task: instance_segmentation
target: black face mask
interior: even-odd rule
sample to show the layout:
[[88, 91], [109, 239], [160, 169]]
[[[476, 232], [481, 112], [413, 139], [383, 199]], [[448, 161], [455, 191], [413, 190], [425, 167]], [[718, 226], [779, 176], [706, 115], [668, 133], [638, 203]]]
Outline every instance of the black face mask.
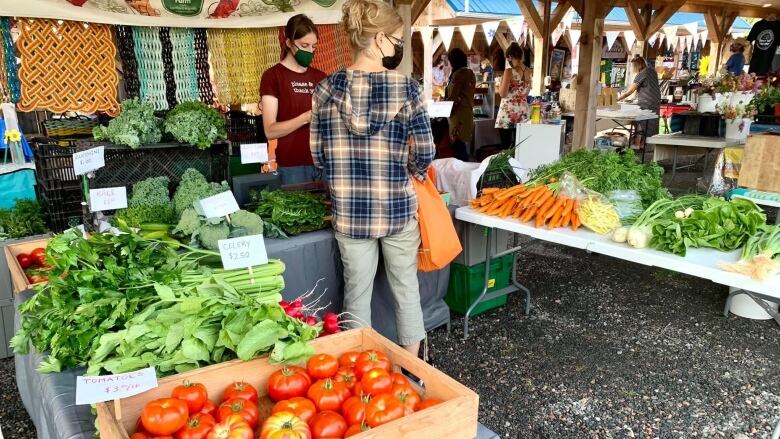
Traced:
[[389, 70], [393, 70], [397, 68], [400, 64], [403, 58], [403, 53], [404, 45], [403, 41], [390, 36], [387, 38], [393, 38], [397, 42], [393, 43], [395, 50], [394, 56], [385, 56], [380, 46], [379, 50], [382, 55], [382, 63], [383, 67]]

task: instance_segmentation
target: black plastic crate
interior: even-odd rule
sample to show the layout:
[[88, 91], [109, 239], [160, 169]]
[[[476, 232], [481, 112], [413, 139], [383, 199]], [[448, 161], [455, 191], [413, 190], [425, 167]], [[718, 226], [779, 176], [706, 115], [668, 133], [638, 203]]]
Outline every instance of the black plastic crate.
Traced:
[[37, 199], [41, 204], [42, 210], [45, 216], [46, 222], [52, 231], [59, 232], [81, 223], [83, 213], [81, 188], [48, 188], [42, 181], [37, 181], [36, 188]]
[[[264, 131], [262, 116], [254, 116], [242, 111], [231, 111], [225, 114], [225, 126], [228, 140], [234, 148], [243, 143], [263, 143], [268, 141]], [[233, 151], [233, 155], [239, 152]]]
[[50, 189], [77, 188], [81, 186], [80, 179], [74, 173], [72, 155], [77, 150], [75, 145], [68, 146], [64, 146], [54, 143], [49, 143], [47, 138], [47, 141], [33, 143], [33, 152], [36, 171], [36, 179]]
[[502, 168], [497, 170], [486, 170], [484, 174], [480, 178], [477, 183], [478, 190], [482, 190], [484, 188], [507, 188], [519, 184], [519, 181], [514, 173], [510, 171], [504, 171]]

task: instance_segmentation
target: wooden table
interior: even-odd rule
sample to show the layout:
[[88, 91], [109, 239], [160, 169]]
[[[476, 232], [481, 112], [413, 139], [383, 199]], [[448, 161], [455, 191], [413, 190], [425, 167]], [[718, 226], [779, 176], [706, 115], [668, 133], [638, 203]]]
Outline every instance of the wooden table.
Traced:
[[704, 167], [706, 172], [708, 157], [711, 150], [720, 150], [729, 147], [738, 146], [744, 144], [745, 140], [740, 140], [712, 137], [689, 135], [678, 133], [655, 135], [647, 139], [647, 143], [654, 146], [654, 161], [663, 160], [671, 152], [673, 162], [672, 167], [672, 179], [674, 179], [677, 169], [681, 169], [684, 167], [677, 167], [677, 160], [681, 146], [686, 155], [695, 155], [700, 154], [704, 149]]

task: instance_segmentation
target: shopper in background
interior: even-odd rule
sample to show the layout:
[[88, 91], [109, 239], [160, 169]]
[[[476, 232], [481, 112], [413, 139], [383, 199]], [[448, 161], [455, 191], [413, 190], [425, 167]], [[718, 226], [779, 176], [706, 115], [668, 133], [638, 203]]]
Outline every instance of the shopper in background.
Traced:
[[[618, 97], [618, 100], [623, 100], [631, 96], [636, 92], [638, 97], [637, 102], [641, 109], [649, 110], [653, 111], [657, 116], [660, 112], [661, 94], [658, 76], [655, 69], [648, 67], [647, 63], [643, 57], [636, 55], [631, 61], [633, 71], [638, 72], [634, 79], [634, 81], [624, 93]], [[659, 133], [659, 118], [649, 120], [645, 123], [637, 123], [636, 132], [644, 136], [651, 136]], [[641, 142], [641, 138], [638, 134], [635, 138], [637, 146]], [[643, 132], [646, 125], [648, 132]]]
[[503, 147], [508, 148], [515, 146], [515, 128], [517, 124], [527, 120], [529, 116], [528, 95], [531, 88], [532, 80], [531, 70], [524, 63], [524, 52], [517, 42], [510, 44], [506, 51], [506, 65], [498, 92], [501, 97], [500, 107], [496, 119], [495, 128], [499, 128]]
[[343, 7], [343, 24], [356, 58], [354, 64], [330, 76], [316, 87], [313, 98], [310, 146], [315, 165], [326, 170], [333, 202], [333, 222], [344, 268], [345, 291], [344, 310], [361, 322], [371, 326], [371, 301], [380, 248], [396, 307], [396, 320], [399, 343], [415, 355], [425, 334], [417, 274], [417, 253], [421, 240], [417, 217], [417, 200], [412, 178], [423, 181], [435, 153], [430, 123], [419, 84], [396, 70], [403, 57], [403, 20], [389, 4], [381, 0], [348, 0]]
[[437, 100], [445, 96], [445, 90], [447, 81], [447, 77], [445, 55], [442, 55], [434, 66], [432, 74], [433, 78], [432, 84], [433, 88], [433, 97]]
[[726, 70], [730, 73], [734, 75], [739, 75], [743, 73], [743, 69], [745, 64], [744, 46], [738, 43], [731, 43], [730, 50], [732, 54], [729, 58], [726, 64]]
[[312, 93], [316, 85], [327, 76], [323, 72], [310, 67], [314, 57], [318, 39], [317, 31], [314, 24], [307, 16], [300, 14], [290, 18], [285, 28], [286, 39], [282, 61], [269, 69], [264, 73], [261, 80], [262, 114], [265, 133], [269, 140], [278, 139], [275, 155], [282, 183], [286, 185], [318, 180], [320, 173], [314, 168], [309, 147], [309, 122], [311, 117]]
[[454, 102], [449, 121], [449, 127], [452, 147], [454, 151], [454, 157], [463, 161], [469, 161], [468, 146], [471, 142], [473, 134], [473, 107], [476, 79], [474, 72], [468, 68], [468, 60], [466, 55], [460, 48], [453, 48], [447, 56], [452, 69], [447, 89], [446, 100]]

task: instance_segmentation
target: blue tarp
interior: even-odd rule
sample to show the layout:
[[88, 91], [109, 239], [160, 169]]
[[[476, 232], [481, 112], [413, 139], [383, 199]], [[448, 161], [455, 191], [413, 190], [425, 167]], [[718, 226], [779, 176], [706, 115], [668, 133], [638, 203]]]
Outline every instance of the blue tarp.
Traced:
[[[1, 164], [4, 156], [5, 158], [5, 150], [7, 146], [5, 142], [5, 121], [0, 118], [0, 162]], [[28, 161], [32, 160], [33, 156], [32, 150], [29, 145], [24, 136], [22, 136], [21, 140], [23, 148], [24, 154]], [[7, 161], [10, 162], [10, 152], [7, 157]]]
[[34, 184], [35, 186], [35, 172], [31, 169], [22, 169], [0, 175], [0, 208], [7, 209], [14, 207], [16, 199], [30, 199], [34, 200], [36, 198]]

